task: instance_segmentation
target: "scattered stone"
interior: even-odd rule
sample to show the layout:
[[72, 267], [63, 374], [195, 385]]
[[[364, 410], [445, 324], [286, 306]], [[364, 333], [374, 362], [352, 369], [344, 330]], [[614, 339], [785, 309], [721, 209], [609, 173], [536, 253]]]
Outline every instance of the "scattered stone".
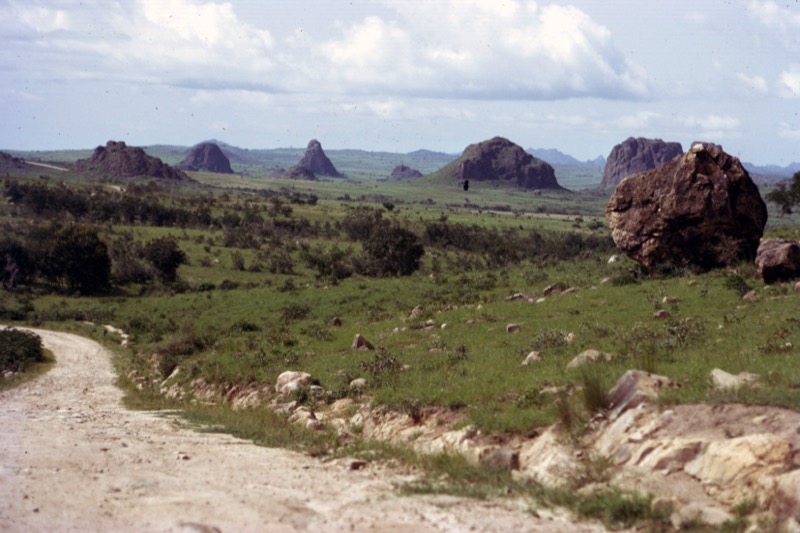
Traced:
[[349, 469], [353, 471], [357, 471], [362, 469], [368, 466], [368, 462], [361, 460], [352, 460], [349, 465]]
[[617, 254], [613, 255], [608, 259], [607, 264], [612, 264], [616, 263], [620, 261], [620, 259], [619, 255], [615, 255]]
[[561, 281], [556, 283], [552, 284], [547, 287], [543, 290], [543, 297], [555, 296], [567, 290], [567, 285]]
[[409, 319], [416, 319], [420, 317], [424, 312], [424, 307], [421, 305], [417, 305], [411, 312], [409, 316]]
[[795, 279], [800, 276], [800, 243], [794, 240], [782, 239], [767, 239], [761, 243], [758, 249], [755, 261], [758, 276], [767, 284]]
[[661, 390], [679, 386], [675, 382], [666, 377], [638, 370], [629, 370], [623, 375], [609, 392], [608, 397], [610, 408], [615, 416], [646, 401], [656, 400]]
[[279, 375], [276, 381], [275, 389], [276, 393], [282, 396], [288, 396], [297, 391], [302, 387], [310, 385], [312, 378], [310, 374], [300, 371], [285, 371]]
[[352, 346], [351, 346], [353, 350], [357, 350], [364, 351], [373, 350], [375, 347], [360, 334], [356, 334], [353, 341]]
[[594, 349], [588, 349], [579, 354], [568, 363], [567, 369], [577, 368], [586, 364], [601, 361], [609, 362], [613, 359], [613, 355], [608, 353], [599, 351]]
[[366, 379], [362, 378], [357, 378], [352, 380], [349, 384], [349, 391], [360, 392], [364, 391], [367, 387], [368, 383]]
[[666, 319], [671, 317], [671, 314], [666, 310], [662, 310], [655, 311], [652, 318], [657, 319]]
[[754, 259], [767, 219], [766, 205], [747, 171], [738, 160], [711, 144], [676, 158], [657, 168], [628, 177], [617, 186], [606, 208], [606, 216], [609, 221], [612, 237], [619, 250], [650, 270], [661, 264], [694, 265], [706, 268], [714, 268]]
[[747, 372], [740, 372], [737, 376], [717, 368], [716, 368], [711, 371], [710, 376], [714, 388], [721, 390], [732, 389], [736, 389], [746, 385], [756, 385], [760, 377], [758, 375]]
[[564, 339], [567, 344], [572, 344], [576, 339], [576, 335], [574, 332], [570, 332], [565, 335]]
[[678, 302], [678, 298], [673, 296], [664, 296], [662, 300], [662, 303], [666, 303], [673, 304]]
[[694, 528], [698, 525], [705, 525], [713, 527], [720, 527], [727, 522], [733, 522], [734, 518], [732, 515], [719, 507], [710, 507], [706, 505], [698, 503], [690, 503], [681, 507], [670, 516], [670, 521], [674, 528], [679, 531], [689, 528]]
[[522, 293], [517, 292], [504, 298], [505, 301], [511, 301], [515, 300], [522, 299], [525, 297]]
[[521, 330], [521, 326], [515, 323], [511, 323], [506, 326], [506, 332], [508, 333], [512, 333], [517, 332]]
[[755, 290], [751, 290], [746, 293], [742, 298], [744, 300], [749, 301], [753, 301], [758, 300], [759, 296], [758, 292]]
[[341, 327], [343, 323], [341, 318], [337, 316], [335, 316], [329, 321], [329, 325], [332, 327]]
[[794, 292], [800, 292], [800, 282], [797, 282], [794, 286]]
[[531, 351], [526, 357], [524, 361], [520, 364], [523, 366], [527, 366], [534, 362], [541, 361], [543, 359], [541, 353], [537, 351]]
[[494, 448], [496, 449], [485, 450], [479, 457], [480, 463], [494, 469], [506, 471], [516, 470], [520, 470], [520, 456], [518, 451], [506, 448]]

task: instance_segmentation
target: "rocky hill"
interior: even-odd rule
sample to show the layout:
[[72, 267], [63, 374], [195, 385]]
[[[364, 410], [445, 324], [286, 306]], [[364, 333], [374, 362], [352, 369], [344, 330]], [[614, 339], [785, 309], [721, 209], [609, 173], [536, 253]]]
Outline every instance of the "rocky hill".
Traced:
[[665, 142], [660, 139], [635, 138], [630, 137], [613, 148], [608, 157], [604, 169], [600, 188], [610, 188], [615, 187], [626, 177], [636, 173], [656, 168], [683, 154], [682, 146], [676, 142]]
[[420, 171], [402, 164], [395, 167], [390, 174], [389, 179], [393, 181], [402, 181], [414, 179], [424, 176]]
[[161, 159], [147, 155], [142, 148], [127, 146], [125, 142], [119, 141], [108, 141], [105, 146], [98, 146], [90, 158], [77, 160], [72, 167], [76, 172], [99, 178], [114, 179], [129, 179], [139, 177], [146, 177], [185, 182], [194, 182], [184, 171], [163, 163]]
[[23, 169], [26, 167], [24, 160], [20, 158], [12, 156], [12, 155], [5, 152], [0, 152], [0, 171], [6, 172], [10, 170]]
[[564, 189], [558, 183], [552, 166], [528, 153], [520, 146], [502, 137], [495, 137], [489, 140], [468, 146], [459, 158], [437, 171], [436, 175], [455, 182], [476, 181], [498, 181], [507, 182], [526, 189]]
[[177, 165], [178, 169], [189, 171], [200, 171], [229, 174], [233, 173], [228, 157], [223, 152], [218, 145], [211, 143], [200, 143], [192, 148], [186, 158]]
[[343, 177], [336, 169], [324, 152], [319, 141], [312, 139], [308, 144], [307, 148], [303, 157], [297, 165], [289, 170], [288, 173], [293, 174], [298, 174], [297, 167], [303, 167], [309, 170], [316, 176]]

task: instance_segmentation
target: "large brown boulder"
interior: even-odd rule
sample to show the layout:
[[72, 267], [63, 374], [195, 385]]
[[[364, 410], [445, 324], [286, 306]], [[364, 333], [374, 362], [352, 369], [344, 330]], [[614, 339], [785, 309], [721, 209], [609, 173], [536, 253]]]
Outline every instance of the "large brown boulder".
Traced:
[[177, 165], [177, 168], [188, 171], [203, 171], [207, 172], [232, 174], [233, 172], [228, 158], [216, 143], [200, 143], [192, 148], [186, 158]]
[[790, 280], [800, 277], [800, 243], [794, 240], [778, 239], [767, 239], [758, 248], [755, 262], [757, 269], [757, 273], [765, 283]]
[[125, 142], [108, 141], [105, 147], [97, 146], [90, 159], [80, 159], [73, 164], [76, 172], [100, 178], [117, 179], [128, 179], [138, 177], [146, 177], [177, 181], [193, 182], [192, 178], [182, 171], [164, 163], [160, 159], [146, 154], [142, 148], [127, 146]]
[[309, 143], [303, 157], [296, 167], [305, 167], [313, 172], [316, 176], [320, 175], [334, 177], [344, 177], [336, 169], [324, 152], [319, 141], [312, 139]]
[[616, 186], [627, 176], [656, 168], [683, 154], [682, 146], [676, 142], [666, 142], [660, 139], [635, 138], [631, 137], [614, 147], [607, 158], [601, 183], [601, 188], [611, 188]]
[[606, 216], [609, 221], [613, 240], [621, 251], [649, 269], [661, 264], [694, 265], [709, 268], [731, 264], [743, 260], [754, 260], [767, 219], [766, 206], [751, 178], [738, 159], [729, 155], [715, 145], [696, 143], [688, 153], [652, 170], [628, 177], [618, 185], [606, 208]]
[[547, 163], [531, 155], [518, 145], [502, 137], [495, 137], [489, 140], [468, 146], [457, 160], [440, 170], [457, 181], [505, 181], [513, 183], [520, 187], [528, 189], [563, 189], [556, 180], [554, 168]]

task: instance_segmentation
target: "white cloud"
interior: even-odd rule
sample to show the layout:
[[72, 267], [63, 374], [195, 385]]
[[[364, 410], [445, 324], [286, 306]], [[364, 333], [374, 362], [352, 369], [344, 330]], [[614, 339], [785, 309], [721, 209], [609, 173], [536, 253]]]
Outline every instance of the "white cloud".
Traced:
[[766, 93], [770, 90], [766, 79], [760, 76], [749, 76], [743, 73], [737, 73], [737, 79], [751, 89], [759, 93]]
[[778, 136], [785, 139], [794, 140], [800, 140], [800, 126], [793, 126], [786, 122], [780, 122]]
[[695, 116], [685, 117], [684, 124], [685, 128], [698, 129], [707, 132], [732, 131], [738, 129], [740, 125], [739, 119], [731, 116], [724, 116], [713, 114], [699, 117]]
[[525, 4], [515, 1], [500, 2], [481, 0], [451, 0], [447, 2], [388, 2], [400, 18], [390, 23], [378, 17], [370, 17], [343, 30], [343, 36], [325, 43], [322, 50], [329, 61], [333, 77], [351, 84], [366, 83], [390, 93], [401, 91], [436, 97], [549, 99], [588, 96], [615, 98], [643, 97], [649, 91], [641, 70], [628, 63], [613, 43], [609, 30], [595, 22], [583, 12], [572, 6]]
[[800, 29], [800, 11], [795, 8], [784, 7], [772, 0], [751, 0], [748, 5], [749, 10], [757, 20], [766, 27], [783, 31], [787, 31]]
[[640, 111], [630, 115], [626, 115], [621, 117], [615, 121], [615, 127], [626, 130], [641, 130], [645, 128], [651, 127], [653, 121], [662, 118], [662, 114], [649, 111]]
[[793, 65], [779, 75], [778, 84], [778, 92], [781, 97], [786, 98], [800, 98], [800, 65]]

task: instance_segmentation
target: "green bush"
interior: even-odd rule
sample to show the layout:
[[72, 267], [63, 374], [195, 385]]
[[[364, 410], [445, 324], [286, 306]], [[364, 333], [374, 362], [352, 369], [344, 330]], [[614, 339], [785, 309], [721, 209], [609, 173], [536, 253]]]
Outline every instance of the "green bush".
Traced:
[[44, 361], [44, 354], [41, 339], [39, 336], [31, 332], [18, 330], [13, 328], [7, 328], [5, 329], [0, 329], [0, 371], [20, 372], [26, 370], [31, 364]]
[[178, 248], [178, 245], [175, 239], [171, 237], [163, 237], [148, 242], [144, 247], [143, 253], [144, 257], [155, 269], [159, 278], [166, 283], [174, 282], [177, 278], [177, 270], [181, 264], [186, 263], [187, 259], [186, 254]]

